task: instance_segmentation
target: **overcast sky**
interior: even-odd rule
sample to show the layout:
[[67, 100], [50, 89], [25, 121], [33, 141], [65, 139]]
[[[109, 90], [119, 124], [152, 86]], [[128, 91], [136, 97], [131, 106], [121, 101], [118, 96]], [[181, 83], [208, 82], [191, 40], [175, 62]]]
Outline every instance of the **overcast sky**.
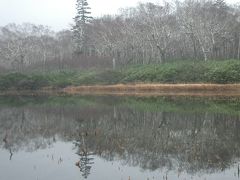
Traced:
[[[2, 26], [12, 22], [18, 23], [29, 22], [31, 23], [47, 25], [51, 27], [55, 30], [60, 30], [66, 28], [68, 28], [75, 14], [75, 4], [76, 0], [0, 0], [0, 26]], [[113, 14], [117, 13], [119, 8], [122, 8], [130, 6], [136, 6], [139, 0], [89, 0], [88, 1], [91, 7], [93, 16], [100, 16], [106, 14]], [[156, 0], [140, 0], [141, 2], [159, 2]], [[227, 0], [227, 2], [232, 3], [237, 3], [239, 0]]]

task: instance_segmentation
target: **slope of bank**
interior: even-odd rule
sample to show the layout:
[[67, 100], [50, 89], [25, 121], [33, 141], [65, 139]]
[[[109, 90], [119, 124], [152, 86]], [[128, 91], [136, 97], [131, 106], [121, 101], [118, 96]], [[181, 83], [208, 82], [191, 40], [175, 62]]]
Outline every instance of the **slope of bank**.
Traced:
[[[122, 84], [114, 88], [119, 90], [124, 89], [123, 84], [127, 84], [125, 87], [126, 90], [133, 89], [137, 89], [141, 90], [141, 88], [145, 90], [158, 89], [163, 89], [167, 90], [171, 89], [180, 90], [178, 89], [193, 90], [220, 90], [224, 90], [225, 87], [229, 90], [237, 90], [239, 89], [238, 85], [229, 85], [230, 84], [235, 84], [240, 83], [240, 61], [236, 60], [228, 60], [224, 61], [194, 62], [181, 61], [177, 62], [160, 64], [140, 65], [127, 67], [116, 70], [111, 70], [99, 71], [95, 70], [75, 71], [63, 71], [43, 73], [36, 72], [31, 74], [17, 73], [4, 74], [0, 76], [0, 91], [13, 90], [36, 90], [43, 89], [47, 87], [51, 89], [62, 89], [69, 86], [76, 87], [89, 88], [90, 85], [99, 86], [92, 88], [93, 90], [100, 89], [105, 89], [101, 86]], [[132, 87], [128, 84], [145, 84]], [[171, 84], [183, 84], [185, 85], [171, 86]], [[218, 84], [229, 84], [224, 86], [215, 86]], [[196, 84], [193, 86], [184, 84]], [[217, 84], [213, 87], [212, 83]], [[108, 86], [109, 91], [112, 87]]]
[[[105, 85], [83, 86], [70, 86], [62, 89], [58, 92], [63, 94], [80, 95], [109, 95], [126, 96], [130, 95], [131, 96], [223, 96], [227, 97], [234, 96], [240, 96], [240, 84], [118, 84], [116, 85]], [[46, 93], [51, 91], [51, 89], [46, 89]]]

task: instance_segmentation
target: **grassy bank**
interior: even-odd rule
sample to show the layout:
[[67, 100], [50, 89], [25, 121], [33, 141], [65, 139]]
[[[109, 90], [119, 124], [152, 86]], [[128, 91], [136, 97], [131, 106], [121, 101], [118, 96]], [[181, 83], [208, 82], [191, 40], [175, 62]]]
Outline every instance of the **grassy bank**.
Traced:
[[114, 70], [96, 71], [98, 70], [80, 71], [64, 71], [60, 72], [38, 73], [31, 74], [15, 73], [0, 75], [0, 90], [7, 90], [11, 89], [18, 90], [36, 90], [43, 87], [48, 87], [61, 88], [69, 86], [94, 85], [104, 85], [136, 83], [167, 83], [171, 84], [182, 83], [208, 83], [225, 84], [240, 83], [240, 61], [234, 60], [228, 60], [226, 61], [193, 62], [183, 62], [185, 61], [178, 62], [159, 64], [142, 65], [127, 67], [113, 71]]

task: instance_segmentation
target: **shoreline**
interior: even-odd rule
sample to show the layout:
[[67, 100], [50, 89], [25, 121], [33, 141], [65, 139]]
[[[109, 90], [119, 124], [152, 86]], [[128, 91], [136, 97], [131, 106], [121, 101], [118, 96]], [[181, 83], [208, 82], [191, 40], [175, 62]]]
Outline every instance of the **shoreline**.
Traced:
[[0, 96], [14, 95], [19, 96], [24, 95], [28, 96], [49, 95], [103, 95], [126, 96], [200, 96], [198, 97], [205, 96], [211, 96], [236, 97], [240, 97], [240, 84], [117, 84], [115, 85], [103, 85], [81, 86], [70, 86], [63, 88], [59, 88], [47, 87], [37, 90], [16, 90], [0, 91]]

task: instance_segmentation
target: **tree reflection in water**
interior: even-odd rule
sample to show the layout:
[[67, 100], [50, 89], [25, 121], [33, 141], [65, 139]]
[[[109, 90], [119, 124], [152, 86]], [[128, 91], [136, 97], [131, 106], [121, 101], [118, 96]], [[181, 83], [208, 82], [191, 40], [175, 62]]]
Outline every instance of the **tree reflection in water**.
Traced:
[[237, 163], [240, 155], [240, 134], [239, 130], [240, 124], [239, 100], [199, 99], [173, 98], [135, 98], [91, 97], [52, 97], [39, 101], [39, 99], [15, 100], [13, 104], [9, 99], [0, 98], [0, 126], [1, 148], [7, 149], [10, 153], [10, 160], [13, 153], [23, 149], [30, 151], [34, 151], [38, 149], [43, 149], [55, 142], [55, 137], [64, 141], [69, 141], [74, 142], [76, 148], [76, 152], [79, 156], [79, 161], [76, 163], [85, 179], [91, 172], [91, 168], [94, 162], [94, 157], [98, 156], [109, 161], [120, 160], [128, 165], [139, 166], [144, 169], [154, 170], [165, 168], [169, 170], [177, 170], [179, 173], [184, 171], [193, 174], [200, 172], [210, 173], [223, 171]]
[[[94, 164], [94, 159], [93, 157], [94, 153], [91, 153], [87, 146], [86, 147], [85, 138], [83, 134], [81, 140], [82, 141], [78, 141], [74, 143], [78, 150], [77, 154], [80, 156], [80, 160], [76, 163], [76, 166], [79, 167], [80, 171], [81, 173], [82, 171], [82, 175], [86, 180], [89, 174], [90, 176], [90, 171], [92, 167], [92, 164]], [[87, 136], [87, 132], [85, 135]]]

